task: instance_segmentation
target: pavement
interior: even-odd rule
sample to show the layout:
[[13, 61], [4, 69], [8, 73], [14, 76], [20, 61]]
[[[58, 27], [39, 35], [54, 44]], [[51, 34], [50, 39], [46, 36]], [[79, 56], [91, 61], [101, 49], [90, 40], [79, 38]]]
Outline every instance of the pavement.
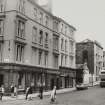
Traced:
[[[24, 100], [25, 98], [25, 94], [21, 94], [23, 95], [18, 95], [17, 97], [5, 96], [3, 96], [3, 100]], [[76, 87], [72, 87], [74, 88], [66, 88], [58, 90], [55, 92], [58, 94], [69, 92], [73, 92], [72, 91], [76, 90]], [[34, 93], [32, 94], [31, 94], [27, 97], [32, 97], [33, 98], [38, 97], [39, 93]], [[51, 94], [51, 91], [47, 91], [49, 92], [43, 92], [43, 95], [46, 96]], [[94, 82], [94, 83], [89, 86], [92, 87], [97, 85], [99, 85], [99, 82]]]
[[[7, 96], [3, 96], [3, 99], [1, 99], [6, 101], [7, 100], [11, 101], [9, 100], [13, 101], [11, 100], [24, 100], [25, 98], [25, 94], [21, 94], [23, 95], [19, 95], [16, 97]], [[59, 94], [69, 92], [76, 90], [76, 88], [74, 87], [72, 88], [68, 88], [57, 90], [56, 93]], [[40, 93], [35, 93], [31, 94], [27, 97], [32, 97], [33, 98], [38, 97], [38, 94]], [[49, 92], [43, 92], [44, 97], [45, 96], [50, 95], [51, 91], [47, 91]]]

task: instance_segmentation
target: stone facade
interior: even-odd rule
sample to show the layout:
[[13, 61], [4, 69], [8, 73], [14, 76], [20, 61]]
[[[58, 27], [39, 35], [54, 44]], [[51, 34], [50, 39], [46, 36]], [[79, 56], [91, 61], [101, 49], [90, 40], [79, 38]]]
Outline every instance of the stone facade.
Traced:
[[103, 70], [105, 70], [105, 51], [103, 51]]
[[[60, 43], [60, 39], [63, 35], [62, 36], [59, 30], [60, 30], [60, 23], [64, 21], [54, 16], [50, 13], [46, 11], [38, 5], [32, 0], [11, 0], [11, 2], [8, 0], [3, 0], [0, 4], [0, 56], [0, 85], [3, 84], [8, 88], [13, 82], [16, 85], [21, 89], [25, 89], [27, 86], [31, 85], [36, 88], [33, 89], [36, 90], [38, 89], [38, 82], [42, 83], [45, 89], [52, 89], [55, 84], [57, 88], [61, 88], [61, 82], [60, 80], [62, 72], [60, 70], [60, 62], [61, 50], [59, 46], [61, 45]], [[70, 45], [69, 40], [73, 40], [74, 44], [73, 51], [73, 66], [69, 65], [71, 61], [66, 61], [67, 64], [62, 66], [67, 68], [62, 70], [67, 74], [68, 73], [69, 75], [69, 71], [71, 72], [70, 68], [75, 68], [75, 63], [74, 65], [75, 59], [75, 55], [74, 57], [75, 49], [75, 42], [73, 38], [70, 38], [70, 34], [69, 32], [67, 37], [65, 35], [65, 37], [68, 41], [68, 45], [67, 43], [68, 49]], [[74, 32], [75, 28], [69, 25], [68, 25], [70, 31], [70, 32]], [[67, 54], [68, 58], [67, 59], [71, 58], [70, 57], [70, 52], [69, 50]], [[75, 74], [75, 70], [74, 70], [72, 75], [72, 79], [73, 78]], [[70, 87], [68, 86], [64, 86], [64, 88], [66, 87]], [[74, 36], [74, 34], [71, 35]], [[63, 54], [66, 55], [66, 53]]]
[[99, 75], [99, 71], [102, 70], [103, 62], [103, 49], [99, 43], [95, 41], [92, 41], [88, 39], [86, 40], [85, 40], [76, 44], [76, 64], [85, 64], [83, 63], [87, 62], [87, 65], [89, 69], [89, 73], [93, 75], [95, 79], [94, 80], [96, 81]]

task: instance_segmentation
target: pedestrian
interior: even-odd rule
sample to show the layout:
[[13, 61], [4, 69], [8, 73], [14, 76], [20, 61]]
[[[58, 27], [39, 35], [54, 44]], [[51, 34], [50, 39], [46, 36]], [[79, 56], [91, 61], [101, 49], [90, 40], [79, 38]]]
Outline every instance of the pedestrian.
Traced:
[[[30, 86], [28, 86], [26, 90], [26, 101], [27, 99], [29, 94], [32, 94], [32, 87]], [[30, 95], [29, 99], [31, 100], [32, 99]]]
[[55, 102], [56, 98], [56, 87], [55, 85], [51, 93], [51, 102]]
[[5, 88], [4, 90], [4, 85], [1, 86], [1, 90], [0, 99], [2, 100], [4, 94]]
[[14, 87], [14, 96], [18, 97], [17, 96], [17, 94], [18, 90], [16, 84]]
[[11, 84], [11, 97], [14, 97], [14, 84]]
[[39, 95], [40, 99], [43, 99], [43, 86], [44, 85], [40, 84], [39, 89]]

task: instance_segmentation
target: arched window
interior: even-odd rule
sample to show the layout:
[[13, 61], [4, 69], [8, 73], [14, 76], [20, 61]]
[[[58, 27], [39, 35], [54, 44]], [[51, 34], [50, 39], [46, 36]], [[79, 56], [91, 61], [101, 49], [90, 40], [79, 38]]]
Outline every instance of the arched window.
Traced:
[[82, 53], [83, 63], [87, 62], [88, 60], [88, 51], [86, 50], [85, 49]]

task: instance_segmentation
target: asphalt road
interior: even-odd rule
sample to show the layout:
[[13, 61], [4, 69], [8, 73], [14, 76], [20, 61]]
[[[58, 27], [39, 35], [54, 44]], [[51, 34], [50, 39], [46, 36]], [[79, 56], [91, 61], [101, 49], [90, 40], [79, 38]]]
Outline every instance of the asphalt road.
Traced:
[[58, 94], [57, 97], [57, 101], [54, 103], [50, 103], [50, 98], [47, 96], [45, 96], [43, 100], [40, 100], [38, 97], [33, 99], [33, 100], [28, 101], [24, 100], [7, 101], [4, 101], [0, 102], [0, 105], [105, 105], [105, 88], [95, 87], [94, 88], [90, 88], [86, 90], [79, 91], [75, 91], [62, 94]]

